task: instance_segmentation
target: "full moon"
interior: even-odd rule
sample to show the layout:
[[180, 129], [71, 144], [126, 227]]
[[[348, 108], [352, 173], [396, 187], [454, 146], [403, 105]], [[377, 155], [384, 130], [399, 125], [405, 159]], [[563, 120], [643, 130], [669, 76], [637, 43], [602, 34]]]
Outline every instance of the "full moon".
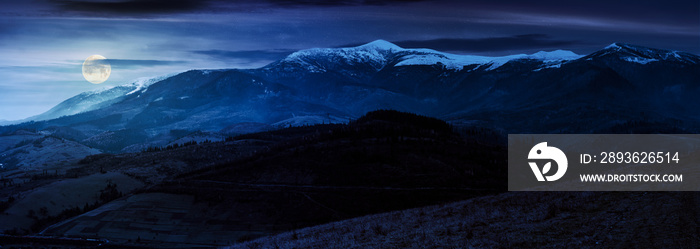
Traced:
[[85, 60], [82, 67], [82, 72], [85, 79], [91, 83], [96, 84], [102, 83], [108, 79], [111, 73], [111, 65], [104, 56], [98, 55], [92, 55]]

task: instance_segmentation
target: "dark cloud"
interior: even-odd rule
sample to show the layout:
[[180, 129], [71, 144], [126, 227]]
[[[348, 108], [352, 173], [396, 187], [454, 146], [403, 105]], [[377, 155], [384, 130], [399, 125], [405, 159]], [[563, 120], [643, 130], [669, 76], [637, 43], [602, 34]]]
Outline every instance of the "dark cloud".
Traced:
[[541, 34], [525, 34], [505, 37], [497, 37], [470, 39], [444, 39], [422, 40], [417, 40], [397, 41], [392, 43], [405, 48], [428, 48], [440, 51], [465, 52], [493, 52], [515, 50], [545, 49], [550, 48], [565, 48], [582, 43], [575, 40], [567, 40], [553, 39], [547, 35]]
[[427, 0], [343, 0], [339, 1], [293, 0], [242, 1], [208, 0], [136, 0], [114, 1], [88, 0], [58, 0], [54, 2], [61, 10], [82, 13], [95, 16], [108, 15], [141, 15], [160, 14], [185, 13], [198, 11], [209, 12], [245, 12], [254, 10], [275, 8], [306, 7], [326, 7], [349, 6], [362, 6], [366, 5], [377, 6], [391, 5], [414, 2], [422, 2]]
[[[113, 67], [131, 68], [140, 67], [144, 67], [163, 66], [183, 64], [188, 63], [185, 61], [177, 61], [155, 60], [142, 60], [120, 59], [106, 59], [105, 61], [109, 63]], [[93, 63], [96, 64], [103, 63], [99, 60], [94, 60]]]
[[255, 61], [272, 61], [281, 59], [295, 51], [291, 50], [257, 50], [239, 51], [217, 50], [204, 50], [200, 51], [190, 51], [196, 54], [206, 55], [217, 60], [226, 61], [234, 59], [238, 60]]
[[111, 14], [118, 15], [130, 15], [153, 14], [163, 14], [195, 11], [207, 7], [209, 1], [185, 0], [138, 0], [116, 1], [74, 1], [69, 0], [65, 1], [57, 1], [55, 2], [61, 10], [91, 13], [95, 15], [107, 15]]
[[462, 6], [466, 6], [479, 9], [509, 11], [520, 13], [538, 13], [542, 14], [547, 13], [554, 14], [558, 16], [593, 16], [616, 19], [632, 20], [656, 23], [672, 23], [685, 25], [698, 23], [698, 16], [700, 9], [700, 1], [676, 0], [654, 1], [622, 0], [615, 1], [603, 0], [571, 0], [567, 1], [553, 0], [524, 1], [518, 0], [481, 1], [479, 0], [467, 0], [453, 3]]
[[334, 1], [312, 0], [268, 0], [267, 2], [277, 6], [292, 7], [296, 7], [313, 6], [322, 7], [345, 6], [355, 6], [372, 5], [379, 6], [399, 4], [415, 2], [423, 2], [427, 0], [348, 0]]

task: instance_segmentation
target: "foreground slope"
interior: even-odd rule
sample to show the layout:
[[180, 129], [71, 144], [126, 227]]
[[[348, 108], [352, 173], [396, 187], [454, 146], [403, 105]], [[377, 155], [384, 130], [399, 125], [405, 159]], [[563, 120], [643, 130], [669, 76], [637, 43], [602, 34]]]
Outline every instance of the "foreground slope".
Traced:
[[227, 248], [435, 248], [624, 248], [696, 248], [700, 241], [700, 217], [697, 208], [700, 203], [700, 193], [640, 192], [518, 192], [483, 197], [447, 204], [367, 216], [293, 231], [240, 244]]

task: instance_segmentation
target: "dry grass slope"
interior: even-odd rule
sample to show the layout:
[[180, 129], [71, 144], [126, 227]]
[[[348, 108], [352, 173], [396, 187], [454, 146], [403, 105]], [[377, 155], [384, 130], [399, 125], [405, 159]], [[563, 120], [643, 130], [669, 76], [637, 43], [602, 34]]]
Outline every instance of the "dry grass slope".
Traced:
[[700, 223], [697, 210], [700, 193], [694, 192], [673, 193], [665, 192], [513, 192], [492, 196], [488, 196], [448, 204], [373, 215], [311, 227], [234, 245], [228, 248], [598, 248], [602, 247], [609, 248], [696, 248], [700, 243]]

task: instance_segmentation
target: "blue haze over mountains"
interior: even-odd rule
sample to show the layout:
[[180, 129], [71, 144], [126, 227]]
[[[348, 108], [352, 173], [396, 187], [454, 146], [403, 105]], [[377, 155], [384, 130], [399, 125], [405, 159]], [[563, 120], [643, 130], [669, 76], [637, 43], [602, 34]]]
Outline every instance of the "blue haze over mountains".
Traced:
[[392, 109], [440, 118], [458, 126], [479, 126], [497, 129], [505, 133], [596, 133], [643, 132], [647, 129], [657, 132], [697, 132], [700, 88], [700, 56], [688, 53], [643, 47], [627, 44], [613, 44], [589, 55], [581, 56], [565, 51], [493, 58], [452, 55], [425, 49], [403, 49], [388, 42], [380, 40], [353, 48], [311, 49], [291, 54], [286, 58], [257, 69], [196, 70], [150, 79], [143, 79], [132, 84], [76, 95], [43, 114], [31, 118], [24, 123], [0, 127], [0, 132], [8, 134], [20, 129], [62, 131], [55, 134], [104, 151], [115, 152], [140, 149], [152, 145], [161, 146], [177, 138], [172, 131], [190, 132], [203, 131], [232, 134], [305, 124], [347, 122], [373, 110]]

